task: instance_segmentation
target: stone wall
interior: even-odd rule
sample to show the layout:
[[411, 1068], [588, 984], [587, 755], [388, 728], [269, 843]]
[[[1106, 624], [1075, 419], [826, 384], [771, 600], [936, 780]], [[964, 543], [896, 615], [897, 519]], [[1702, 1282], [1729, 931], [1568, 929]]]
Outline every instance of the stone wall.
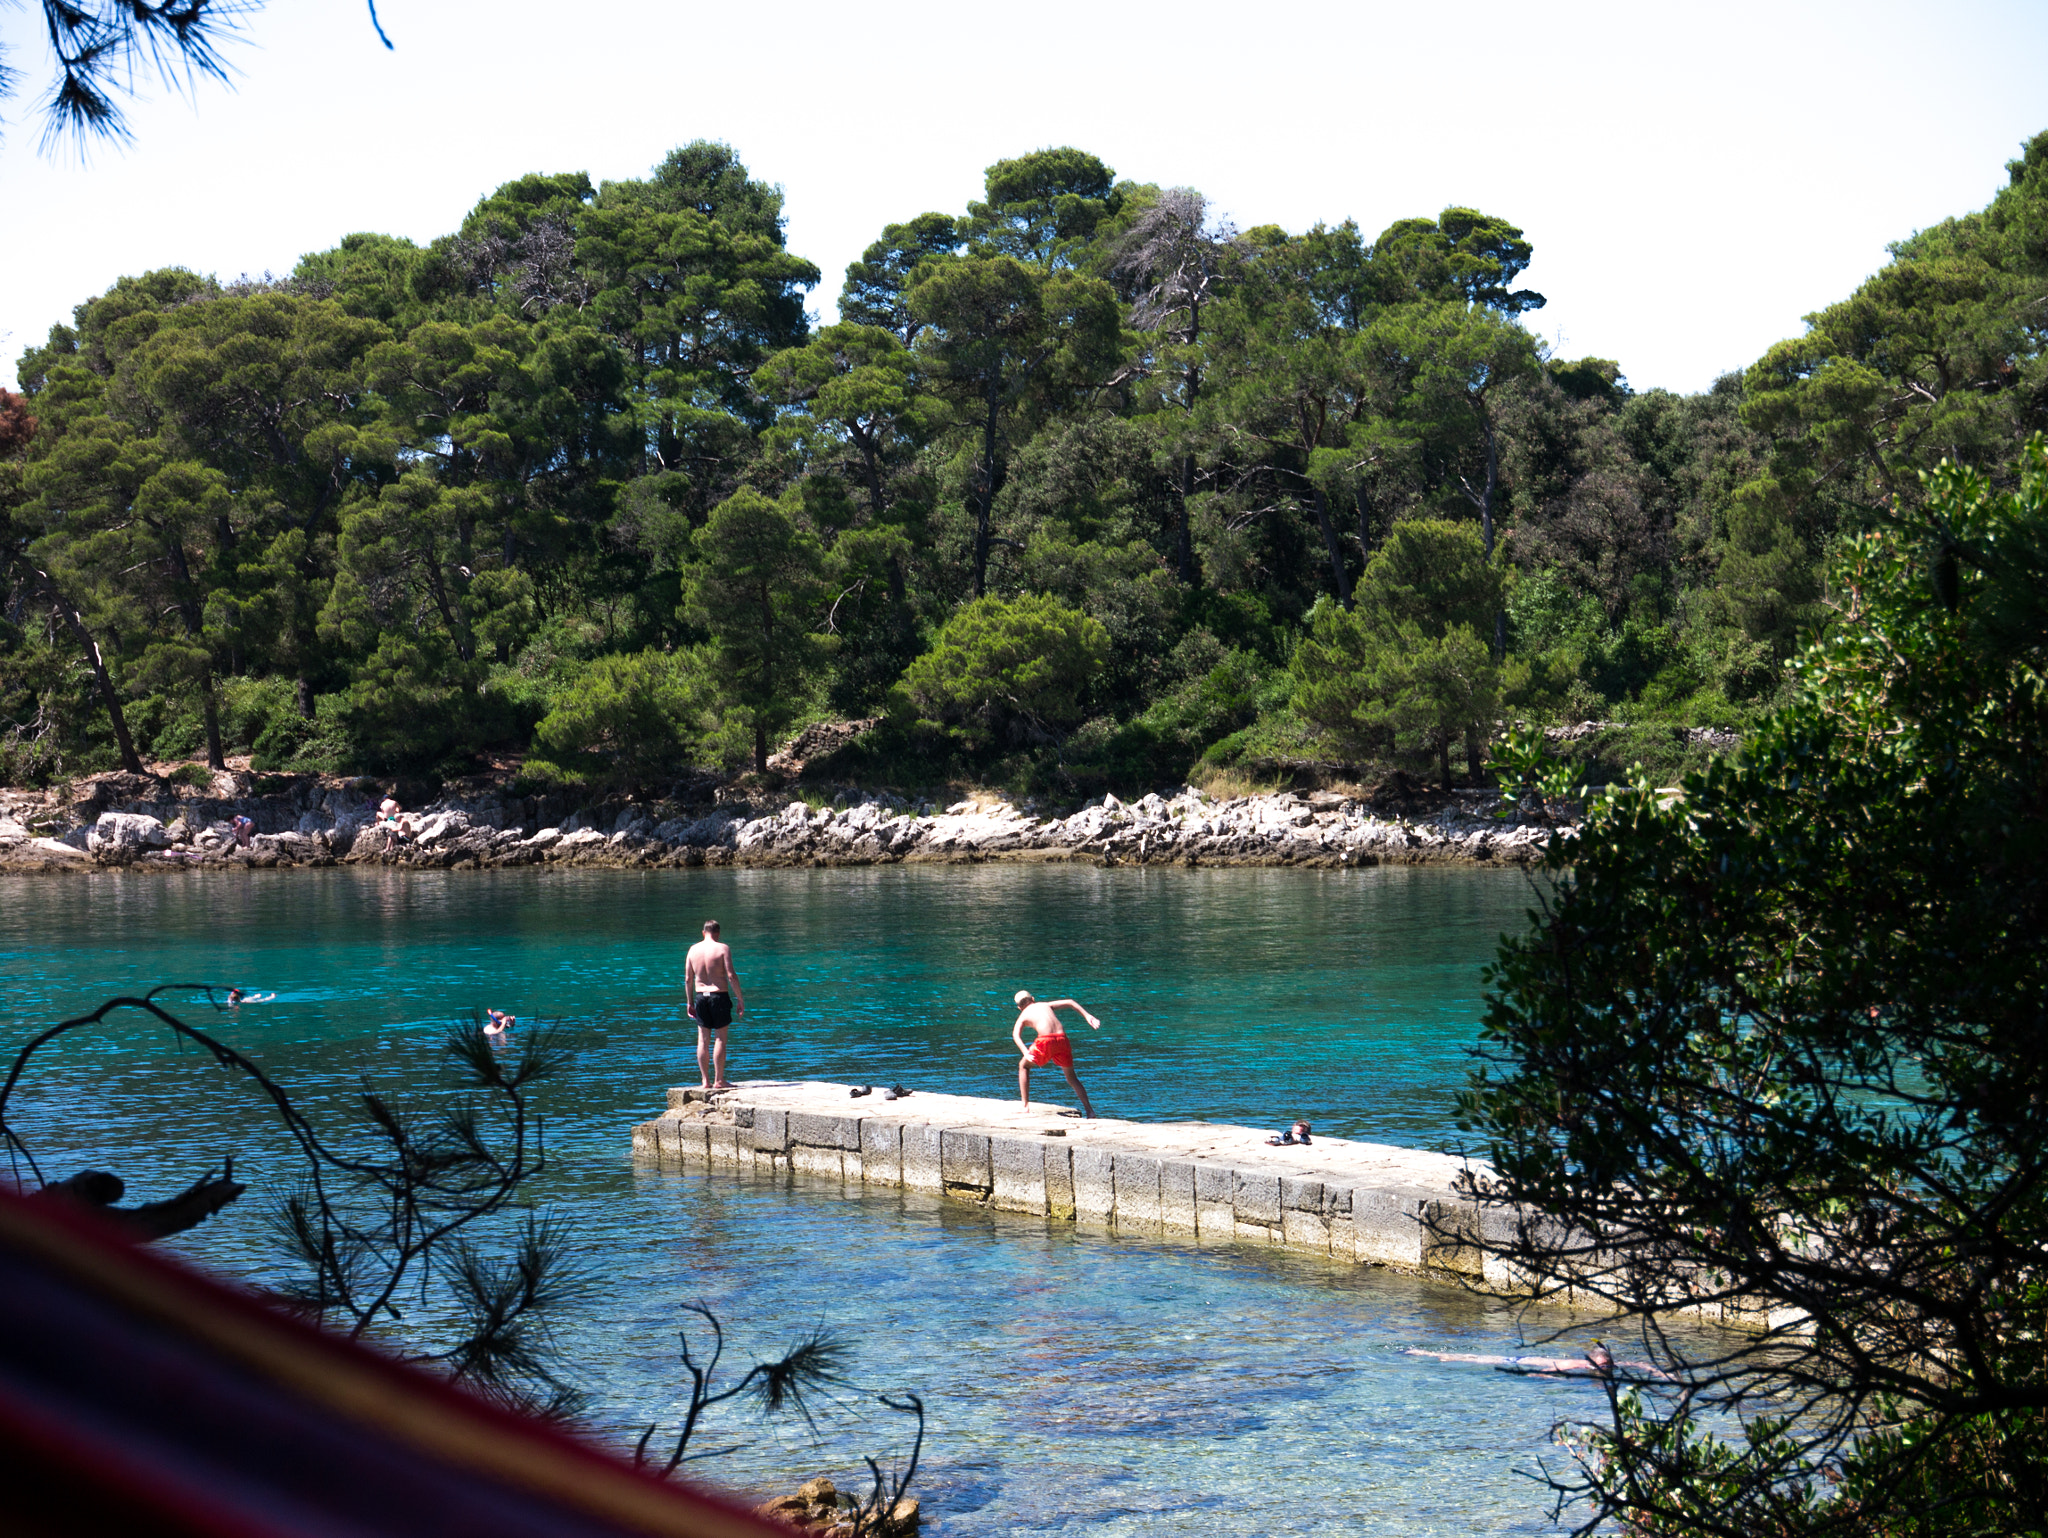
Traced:
[[1454, 1189], [1465, 1164], [1451, 1156], [1323, 1138], [1308, 1147], [1273, 1147], [1252, 1129], [1193, 1123], [1146, 1124], [1110, 1119], [1085, 1120], [1059, 1107], [921, 1093], [893, 1103], [851, 1098], [847, 1085], [749, 1084], [713, 1100], [697, 1089], [671, 1089], [668, 1112], [633, 1129], [635, 1156], [663, 1164], [733, 1166], [866, 1186], [898, 1187], [1112, 1231], [1276, 1246], [1348, 1261], [1455, 1275], [1487, 1290], [1510, 1290], [1510, 1277], [1490, 1276], [1477, 1251], [1459, 1238], [1499, 1219]]
[[[632, 1129], [634, 1156], [658, 1164], [742, 1168], [787, 1178], [800, 1175], [849, 1187], [901, 1188], [1102, 1231], [1212, 1243], [1249, 1243], [1438, 1277], [1473, 1290], [1505, 1297], [1527, 1295], [1527, 1282], [1484, 1246], [1510, 1242], [1523, 1218], [1512, 1208], [1479, 1198], [1489, 1171], [1452, 1155], [1318, 1136], [1311, 1145], [1273, 1146], [1261, 1130], [1200, 1122], [1144, 1123], [1107, 1118], [1087, 1119], [1061, 1106], [919, 1092], [897, 1101], [851, 1096], [849, 1085], [758, 1080], [713, 1097], [696, 1088], [670, 1089], [665, 1113]], [[1674, 1291], [1669, 1312], [1743, 1329], [1801, 1327], [1797, 1318], [1724, 1296], [1708, 1277], [1699, 1292]], [[1582, 1249], [1589, 1272], [1621, 1268], [1621, 1255], [1587, 1243]], [[1551, 1304], [1609, 1312], [1596, 1294], [1574, 1292], [1549, 1298]]]

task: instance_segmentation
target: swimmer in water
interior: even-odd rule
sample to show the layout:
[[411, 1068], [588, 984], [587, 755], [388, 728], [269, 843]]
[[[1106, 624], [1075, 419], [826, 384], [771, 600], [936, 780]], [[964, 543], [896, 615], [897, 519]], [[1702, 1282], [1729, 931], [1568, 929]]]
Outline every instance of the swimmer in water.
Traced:
[[483, 1034], [494, 1048], [503, 1048], [509, 1038], [509, 1033], [516, 1024], [516, 1018], [496, 1009], [488, 1009], [487, 1020], [483, 1028]]

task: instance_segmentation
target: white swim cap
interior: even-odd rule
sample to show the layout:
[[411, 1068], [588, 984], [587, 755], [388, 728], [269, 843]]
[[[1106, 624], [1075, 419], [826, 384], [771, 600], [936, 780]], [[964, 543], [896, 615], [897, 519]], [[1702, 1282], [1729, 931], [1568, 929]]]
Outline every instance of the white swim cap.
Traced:
[[1033, 996], [1029, 991], [1019, 989], [1014, 996], [1013, 1002], [1021, 1006], [1033, 1001]]

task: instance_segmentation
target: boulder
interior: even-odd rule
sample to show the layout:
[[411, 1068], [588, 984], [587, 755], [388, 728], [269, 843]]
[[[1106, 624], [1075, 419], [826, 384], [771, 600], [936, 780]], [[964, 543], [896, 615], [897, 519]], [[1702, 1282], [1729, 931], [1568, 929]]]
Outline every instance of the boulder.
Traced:
[[101, 814], [88, 835], [86, 847], [93, 853], [121, 849], [134, 850], [168, 847], [171, 841], [164, 824], [155, 817], [133, 813], [106, 812]]
[[469, 830], [470, 822], [468, 814], [459, 810], [450, 810], [433, 815], [419, 828], [414, 842], [421, 848], [431, 847], [445, 840], [457, 838]]
[[19, 871], [49, 871], [92, 868], [90, 858], [78, 849], [53, 839], [30, 837], [17, 840], [0, 841], [0, 869]]

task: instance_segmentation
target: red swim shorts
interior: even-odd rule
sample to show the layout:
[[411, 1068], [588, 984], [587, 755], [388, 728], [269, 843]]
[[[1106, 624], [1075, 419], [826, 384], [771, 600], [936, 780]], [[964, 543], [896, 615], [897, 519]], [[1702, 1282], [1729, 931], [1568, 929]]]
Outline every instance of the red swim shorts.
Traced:
[[1070, 1042], [1064, 1033], [1042, 1036], [1032, 1043], [1026, 1053], [1025, 1060], [1030, 1066], [1044, 1066], [1050, 1063], [1070, 1070], [1073, 1064]]

